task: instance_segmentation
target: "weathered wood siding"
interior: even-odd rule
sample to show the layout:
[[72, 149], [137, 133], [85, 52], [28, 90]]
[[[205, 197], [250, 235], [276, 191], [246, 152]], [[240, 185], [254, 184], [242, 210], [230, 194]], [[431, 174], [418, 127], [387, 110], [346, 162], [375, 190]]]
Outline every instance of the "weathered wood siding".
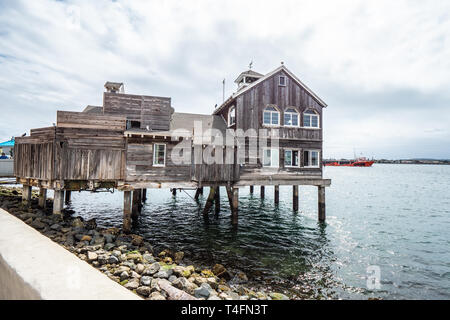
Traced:
[[127, 120], [138, 121], [140, 122], [140, 128], [145, 130], [148, 125], [151, 131], [160, 131], [169, 130], [171, 114], [175, 111], [171, 106], [171, 98], [136, 95], [113, 93], [104, 92], [103, 110], [105, 115], [121, 115], [126, 116]]
[[125, 116], [117, 116], [105, 115], [93, 114], [89, 113], [77, 112], [57, 111], [57, 127], [78, 128], [106, 130], [124, 131], [126, 128], [126, 120]]

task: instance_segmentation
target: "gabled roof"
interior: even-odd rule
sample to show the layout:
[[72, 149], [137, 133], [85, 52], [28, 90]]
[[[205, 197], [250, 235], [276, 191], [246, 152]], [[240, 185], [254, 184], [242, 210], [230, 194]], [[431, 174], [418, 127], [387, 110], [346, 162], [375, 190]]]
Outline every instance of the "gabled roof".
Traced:
[[290, 70], [286, 68], [284, 64], [262, 77], [256, 81], [250, 84], [241, 90], [234, 93], [227, 99], [217, 108], [214, 110], [213, 114], [216, 114], [230, 102], [239, 96], [248, 91], [262, 82], [266, 80], [277, 73], [283, 70], [287, 74], [301, 87], [306, 91], [323, 107], [327, 107], [327, 104], [321, 99], [309, 88], [294, 75]]

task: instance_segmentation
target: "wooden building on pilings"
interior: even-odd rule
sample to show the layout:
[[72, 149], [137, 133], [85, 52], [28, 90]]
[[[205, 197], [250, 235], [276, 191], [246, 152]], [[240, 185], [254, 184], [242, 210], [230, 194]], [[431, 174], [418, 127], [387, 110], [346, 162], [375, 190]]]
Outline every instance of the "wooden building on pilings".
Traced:
[[264, 198], [265, 186], [273, 185], [275, 203], [279, 202], [279, 185], [292, 185], [293, 195], [293, 210], [298, 211], [298, 185], [312, 185], [318, 187], [318, 219], [325, 221], [325, 188], [332, 182], [322, 177], [323, 110], [327, 105], [283, 65], [265, 75], [249, 70], [241, 73], [235, 82], [238, 86], [237, 91], [214, 110], [211, 115], [178, 113], [171, 107], [171, 98], [126, 94], [122, 83], [106, 82], [102, 106], [87, 106], [83, 112], [58, 111], [55, 126], [30, 130], [30, 136], [16, 137], [14, 171], [18, 182], [24, 185], [23, 200], [30, 201], [32, 186], [40, 188], [40, 205], [45, 207], [46, 189], [54, 189], [53, 214], [60, 214], [72, 191], [97, 191], [103, 189], [117, 189], [124, 192], [123, 226], [126, 231], [130, 231], [132, 218], [138, 215], [147, 190], [154, 188], [188, 189], [196, 189], [196, 199], [205, 186], [211, 188], [204, 210], [206, 215], [215, 202], [215, 211], [220, 210], [220, 187], [225, 187], [230, 202], [232, 222], [238, 222], [239, 189], [249, 186], [252, 193], [255, 185], [260, 186]]

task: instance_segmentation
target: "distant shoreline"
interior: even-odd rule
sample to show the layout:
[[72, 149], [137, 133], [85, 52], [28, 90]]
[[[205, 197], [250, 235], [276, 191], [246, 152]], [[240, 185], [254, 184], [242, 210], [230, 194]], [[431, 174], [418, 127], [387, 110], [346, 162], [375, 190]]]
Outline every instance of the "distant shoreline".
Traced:
[[[411, 159], [393, 160], [381, 159], [377, 160], [373, 159], [374, 163], [383, 164], [411, 164], [432, 165], [450, 165], [450, 160], [446, 160], [426, 159]], [[338, 160], [334, 159], [325, 159], [322, 161], [328, 161], [326, 162], [335, 161], [348, 161], [348, 159], [342, 159]]]

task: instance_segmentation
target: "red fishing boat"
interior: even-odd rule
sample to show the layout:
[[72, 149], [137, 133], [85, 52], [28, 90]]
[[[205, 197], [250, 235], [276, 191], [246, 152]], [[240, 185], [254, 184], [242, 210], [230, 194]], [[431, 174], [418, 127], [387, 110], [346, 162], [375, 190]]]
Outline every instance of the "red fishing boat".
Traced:
[[361, 157], [354, 160], [324, 160], [323, 163], [324, 166], [340, 166], [361, 167], [369, 167], [373, 165], [374, 161], [373, 160], [369, 160], [365, 157]]

